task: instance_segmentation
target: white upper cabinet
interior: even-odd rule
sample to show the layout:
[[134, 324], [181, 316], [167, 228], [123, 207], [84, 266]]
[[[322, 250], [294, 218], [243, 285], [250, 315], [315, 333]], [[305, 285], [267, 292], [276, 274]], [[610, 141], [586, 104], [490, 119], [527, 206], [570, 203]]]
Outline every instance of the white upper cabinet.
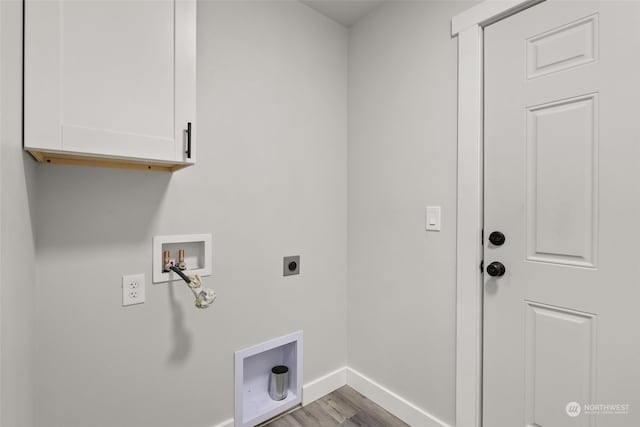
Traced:
[[174, 170], [195, 163], [196, 40], [196, 0], [25, 0], [24, 145], [38, 160], [56, 163], [72, 163], [168, 170]]

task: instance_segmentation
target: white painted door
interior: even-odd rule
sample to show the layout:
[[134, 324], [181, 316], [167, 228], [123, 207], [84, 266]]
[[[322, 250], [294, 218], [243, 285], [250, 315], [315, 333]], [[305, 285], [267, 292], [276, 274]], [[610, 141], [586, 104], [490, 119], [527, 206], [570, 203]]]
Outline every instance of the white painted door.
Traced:
[[25, 25], [25, 147], [29, 149], [103, 156], [148, 159], [178, 162], [195, 160], [186, 157], [187, 137], [185, 130], [190, 122], [195, 130], [195, 0], [94, 0], [26, 0]]
[[[538, 426], [543, 427], [640, 427], [640, 169], [640, 1], [587, 2], [550, 0], [485, 28], [485, 169], [483, 391], [483, 426], [488, 427]], [[502, 277], [487, 274], [492, 262], [501, 262], [507, 270]], [[503, 232], [506, 240], [501, 246], [490, 243], [488, 238], [493, 231]]]

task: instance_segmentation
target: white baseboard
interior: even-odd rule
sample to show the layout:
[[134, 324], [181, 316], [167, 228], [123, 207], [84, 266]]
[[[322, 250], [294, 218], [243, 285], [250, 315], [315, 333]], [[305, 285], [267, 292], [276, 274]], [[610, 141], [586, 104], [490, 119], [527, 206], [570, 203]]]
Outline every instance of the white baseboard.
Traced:
[[234, 427], [234, 418], [227, 420], [218, 424], [212, 427]]
[[307, 384], [303, 385], [302, 404], [304, 406], [326, 395], [347, 384], [347, 367], [343, 367], [332, 372]]
[[354, 389], [366, 397], [413, 427], [451, 427], [443, 421], [421, 409], [415, 405], [353, 369], [347, 367], [347, 384]]

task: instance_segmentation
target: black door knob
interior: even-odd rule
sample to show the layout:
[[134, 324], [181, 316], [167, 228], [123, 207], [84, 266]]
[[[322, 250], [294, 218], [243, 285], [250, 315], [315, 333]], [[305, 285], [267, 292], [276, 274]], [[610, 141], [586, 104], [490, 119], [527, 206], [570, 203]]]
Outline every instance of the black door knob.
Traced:
[[496, 246], [500, 246], [505, 243], [506, 238], [504, 234], [502, 232], [498, 231], [494, 231], [489, 235], [489, 240], [492, 244]]
[[492, 262], [492, 263], [488, 265], [486, 270], [489, 275], [493, 277], [499, 277], [504, 275], [506, 271], [505, 266], [500, 262]]

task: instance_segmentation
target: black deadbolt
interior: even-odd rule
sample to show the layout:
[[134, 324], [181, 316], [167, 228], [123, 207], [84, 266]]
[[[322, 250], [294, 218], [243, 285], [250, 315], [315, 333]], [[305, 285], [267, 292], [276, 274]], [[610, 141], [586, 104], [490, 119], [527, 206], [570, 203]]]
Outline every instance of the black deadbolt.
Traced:
[[293, 261], [289, 263], [288, 266], [289, 271], [295, 271], [297, 268], [297, 263], [294, 261]]
[[486, 270], [489, 275], [493, 277], [499, 277], [504, 275], [506, 271], [505, 266], [500, 262], [492, 262], [492, 263], [488, 265]]
[[499, 231], [495, 231], [490, 234], [489, 239], [489, 240], [492, 244], [496, 246], [500, 246], [504, 244], [506, 239], [504, 234]]

